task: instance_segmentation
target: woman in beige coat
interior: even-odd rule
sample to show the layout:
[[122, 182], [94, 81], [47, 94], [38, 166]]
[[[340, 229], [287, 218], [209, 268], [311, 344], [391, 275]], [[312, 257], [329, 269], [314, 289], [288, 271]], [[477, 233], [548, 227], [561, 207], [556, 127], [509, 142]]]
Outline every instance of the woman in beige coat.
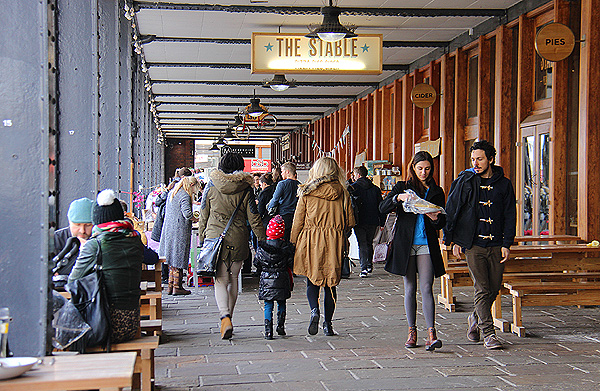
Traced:
[[317, 334], [320, 315], [319, 306], [319, 297], [320, 287], [324, 287], [325, 297], [324, 301], [325, 319], [322, 327], [326, 336], [335, 335], [331, 324], [336, 302], [336, 288], [341, 278], [341, 264], [348, 232], [355, 224], [354, 216], [348, 191], [345, 186], [346, 176], [335, 160], [328, 157], [322, 157], [316, 161], [310, 170], [307, 182], [299, 187], [298, 192], [299, 198], [292, 225], [291, 240], [296, 246], [294, 261], [294, 273], [307, 276], [307, 295], [311, 312], [308, 334], [313, 335]]

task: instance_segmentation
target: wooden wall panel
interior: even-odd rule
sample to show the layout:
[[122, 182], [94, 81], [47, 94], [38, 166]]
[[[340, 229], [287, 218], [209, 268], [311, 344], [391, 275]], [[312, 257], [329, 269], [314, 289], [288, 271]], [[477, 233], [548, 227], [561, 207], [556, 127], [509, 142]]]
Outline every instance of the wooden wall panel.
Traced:
[[600, 181], [600, 118], [600, 66], [600, 27], [600, 0], [581, 0], [581, 36], [585, 38], [585, 43], [581, 45], [580, 54], [579, 116], [580, 120], [579, 132], [578, 205], [578, 235], [587, 241], [600, 239], [600, 193], [596, 187]]
[[478, 83], [478, 103], [479, 101], [478, 110], [479, 127], [478, 134], [479, 140], [490, 140], [490, 107], [492, 103], [491, 101], [490, 80], [491, 59], [490, 54], [490, 41], [483, 36], [481, 36], [478, 43], [479, 49], [478, 74], [479, 78]]
[[366, 97], [359, 100], [358, 115], [358, 153], [361, 153], [366, 150], [367, 146], [367, 99]]
[[453, 154], [454, 160], [454, 177], [457, 177], [460, 172], [465, 169], [465, 140], [464, 136], [467, 112], [467, 74], [468, 60], [466, 51], [459, 49], [455, 52], [455, 72], [454, 83], [455, 87], [454, 100], [454, 150]]
[[413, 136], [414, 132], [413, 127], [413, 105], [410, 98], [411, 91], [414, 86], [413, 81], [414, 80], [413, 76], [405, 75], [402, 79], [402, 97], [403, 101], [402, 114], [402, 167], [403, 177], [406, 178], [406, 173], [414, 151]]
[[512, 69], [514, 60], [512, 55], [513, 51], [513, 35], [512, 30], [500, 25], [496, 31], [496, 67], [495, 65], [496, 77], [495, 100], [494, 137], [495, 147], [497, 151], [496, 163], [503, 167], [506, 176], [511, 178], [511, 153], [514, 142], [512, 132], [511, 116], [512, 108], [512, 84], [513, 78]]
[[390, 146], [392, 127], [391, 121], [392, 115], [392, 104], [391, 99], [392, 91], [392, 87], [387, 86], [382, 88], [382, 114], [381, 112], [382, 123], [379, 140], [380, 147], [382, 159], [389, 160]]
[[394, 81], [393, 92], [392, 109], [394, 113], [393, 132], [394, 137], [391, 142], [393, 143], [393, 165], [400, 167], [402, 166], [402, 129], [403, 107], [402, 81], [398, 79]]
[[518, 68], [517, 95], [518, 99], [517, 114], [517, 123], [520, 124], [530, 115], [533, 105], [533, 79], [534, 43], [532, 38], [534, 37], [534, 24], [533, 20], [528, 18], [522, 14], [519, 19], [519, 37], [518, 58], [519, 62]]
[[442, 94], [440, 98], [440, 135], [442, 139], [441, 144], [440, 173], [439, 184], [444, 190], [447, 195], [454, 176], [453, 152], [454, 138], [454, 116], [455, 90], [454, 86], [455, 72], [454, 62], [455, 58], [445, 54], [442, 58], [440, 66], [440, 90]]
[[[423, 128], [424, 124], [423, 117], [423, 109], [415, 106], [410, 99], [410, 94], [413, 88], [418, 84], [423, 83], [424, 76], [422, 71], [416, 70], [413, 77], [413, 82], [408, 92], [408, 102], [410, 102], [412, 109], [413, 121], [412, 125], [413, 129], [413, 133], [412, 137], [413, 143], [418, 143], [423, 135]], [[411, 151], [411, 159], [413, 153]]]
[[358, 140], [359, 138], [359, 103], [360, 102], [356, 101], [351, 104], [351, 109], [350, 113], [351, 117], [350, 119], [351, 133], [351, 164], [355, 167], [355, 156], [360, 153]]
[[374, 147], [373, 143], [374, 137], [373, 138], [374, 128], [374, 119], [373, 115], [374, 107], [374, 100], [373, 93], [366, 96], [366, 113], [365, 111], [366, 119], [366, 140], [367, 160], [374, 160]]
[[373, 155], [374, 160], [383, 160], [382, 146], [380, 140], [382, 132], [383, 118], [383, 88], [379, 88], [373, 92], [373, 129], [372, 133], [370, 137], [373, 141]]

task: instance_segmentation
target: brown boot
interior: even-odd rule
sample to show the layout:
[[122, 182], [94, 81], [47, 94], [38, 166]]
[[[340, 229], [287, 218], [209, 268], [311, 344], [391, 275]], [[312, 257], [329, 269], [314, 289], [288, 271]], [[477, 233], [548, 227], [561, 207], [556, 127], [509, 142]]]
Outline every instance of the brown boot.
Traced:
[[442, 346], [442, 341], [438, 339], [437, 340], [437, 336], [436, 331], [434, 327], [430, 327], [429, 329], [428, 327], [428, 337], [426, 341], [426, 350], [429, 351], [433, 351], [437, 348], [441, 348]]
[[174, 275], [174, 268], [170, 266], [169, 267], [169, 274], [168, 281], [167, 294], [172, 296], [173, 292], [175, 278]]
[[222, 339], [228, 339], [232, 338], [233, 328], [231, 317], [228, 315], [221, 318], [221, 322], [220, 331]]
[[175, 272], [175, 278], [173, 291], [173, 295], [187, 295], [191, 294], [191, 291], [184, 289], [182, 285], [183, 275], [183, 270], [179, 268], [174, 268]]
[[414, 326], [410, 326], [408, 332], [408, 337], [406, 342], [405, 343], [405, 347], [409, 348], [413, 348], [417, 347], [417, 328]]

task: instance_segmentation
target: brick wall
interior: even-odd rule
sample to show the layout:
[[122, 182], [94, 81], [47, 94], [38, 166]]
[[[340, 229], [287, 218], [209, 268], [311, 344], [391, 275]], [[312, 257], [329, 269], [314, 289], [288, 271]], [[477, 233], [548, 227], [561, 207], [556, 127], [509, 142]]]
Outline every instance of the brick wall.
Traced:
[[194, 167], [194, 139], [175, 139], [169, 138], [167, 141], [167, 146], [165, 149], [165, 177], [167, 182], [172, 178], [176, 169], [183, 167]]

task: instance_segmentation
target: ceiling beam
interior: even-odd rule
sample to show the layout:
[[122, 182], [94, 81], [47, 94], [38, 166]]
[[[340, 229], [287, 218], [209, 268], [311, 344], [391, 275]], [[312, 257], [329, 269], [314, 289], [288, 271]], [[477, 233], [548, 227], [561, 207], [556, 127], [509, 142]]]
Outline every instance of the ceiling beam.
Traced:
[[[152, 80], [152, 84], [190, 84], [213, 85], [222, 85], [245, 86], [262, 86], [263, 81], [234, 81], [212, 80], [165, 80], [162, 79], [158, 80]], [[372, 87], [377, 88], [379, 84], [378, 82], [365, 82], [355, 81], [333, 82], [309, 82], [305, 81], [303, 82], [296, 82], [296, 86], [315, 87], [338, 87], [342, 86], [351, 87]]]
[[[197, 43], [220, 44], [230, 44], [247, 45], [251, 44], [251, 39], [211, 38], [187, 37], [160, 37], [149, 35], [145, 42], [145, 44], [153, 42], [176, 43]], [[449, 41], [383, 41], [383, 48], [402, 47], [406, 47], [415, 48], [419, 47], [423, 48], [436, 47], [446, 47], [449, 43]]]
[[[264, 95], [256, 94], [256, 97], [261, 99], [335, 99], [354, 99], [356, 95], [328, 95], [302, 94], [298, 95], [280, 94], [274, 94]], [[255, 97], [250, 94], [202, 94], [204, 93], [193, 94], [160, 93], [152, 95], [156, 98], [167, 98], [171, 97], [178, 98], [193, 98], [197, 97], [208, 98], [230, 98], [249, 99]]]
[[[231, 115], [233, 116], [238, 114], [238, 111], [222, 111], [218, 112], [212, 111], [174, 111], [170, 110], [166, 111], [161, 111], [157, 110], [157, 114], [165, 113], [188, 114], [213, 114]], [[322, 115], [322, 112], [318, 111], [319, 112], [311, 112], [301, 111], [303, 112], [295, 111], [285, 111], [281, 112], [275, 111], [271, 111], [271, 114], [281, 115], [296, 116], [315, 116]]]
[[[251, 5], [247, 6], [237, 5], [197, 4], [190, 4], [153, 1], [136, 1], [134, 4], [136, 10], [142, 9], [161, 10], [206, 11], [218, 11], [232, 13], [263, 13], [285, 15], [321, 15], [321, 7], [273, 6], [263, 6]], [[351, 7], [340, 7], [342, 14], [354, 16], [391, 16], [414, 17], [441, 17], [456, 16], [460, 17], [505, 16], [505, 9], [483, 9], [435, 8], [373, 8]]]
[[[201, 68], [224, 69], [251, 69], [251, 64], [247, 63], [205, 63], [193, 62], [177, 63], [171, 62], [167, 63], [163, 62], [146, 62], [146, 66], [150, 68], [154, 67], [159, 68]], [[409, 69], [409, 64], [383, 64], [381, 68], [385, 71], [404, 71]], [[301, 84], [300, 82], [295, 84]]]
[[[247, 104], [243, 102], [180, 102], [160, 101], [156, 101], [161, 103], [161, 105], [179, 105], [202, 106], [240, 106], [240, 105], [244, 106]], [[294, 107], [298, 108], [309, 107], [338, 107], [338, 104], [334, 103], [269, 103], [265, 106], [274, 107]]]

